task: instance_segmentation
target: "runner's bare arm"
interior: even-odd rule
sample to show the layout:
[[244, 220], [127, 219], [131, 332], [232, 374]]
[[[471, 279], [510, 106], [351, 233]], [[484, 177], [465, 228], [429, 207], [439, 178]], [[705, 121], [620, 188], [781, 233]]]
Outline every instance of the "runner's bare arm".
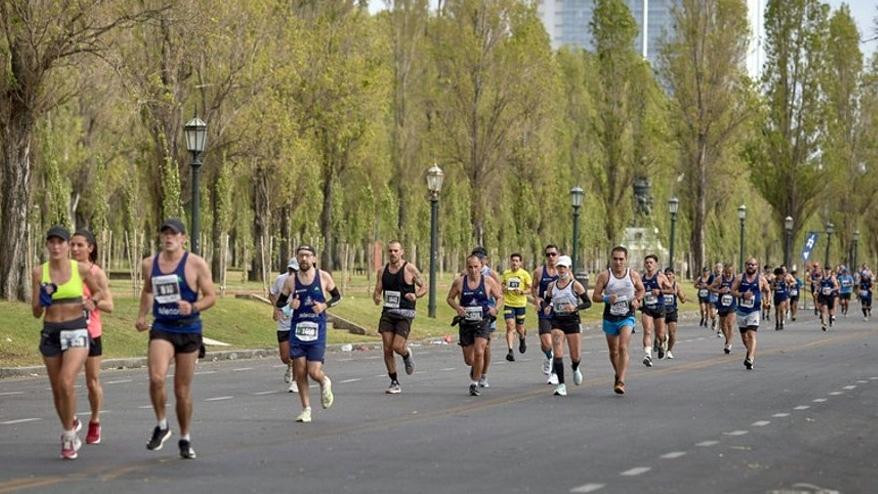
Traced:
[[32, 313], [35, 318], [40, 318], [44, 312], [44, 308], [40, 303], [40, 287], [42, 272], [41, 266], [35, 266], [32, 271]]
[[193, 311], [202, 312], [214, 306], [216, 299], [215, 285], [214, 285], [210, 268], [204, 259], [199, 256], [195, 258], [197, 262], [195, 266], [197, 270], [197, 282], [198, 290], [202, 296], [192, 304]]
[[139, 303], [138, 317], [134, 327], [139, 331], [144, 331], [150, 328], [146, 321], [147, 315], [153, 302], [152, 285], [150, 277], [151, 268], [154, 256], [150, 256], [142, 261], [141, 266], [143, 285], [141, 292]]
[[498, 307], [502, 306], [504, 297], [499, 283], [494, 279], [489, 277], [488, 280], [489, 289], [489, 293], [492, 293], [495, 300], [495, 305], [489, 308], [489, 312], [493, 311], [492, 315], [496, 316], [499, 310]]
[[[538, 292], [539, 288], [538, 283], [532, 283], [530, 287], [531, 295], [533, 299], [535, 306], [538, 312], [540, 309], [540, 298]], [[542, 278], [543, 268], [539, 267], [533, 271], [533, 280], [539, 280]]]
[[452, 284], [449, 290], [446, 300], [449, 306], [453, 308], [458, 314], [462, 316], [464, 312], [458, 302], [458, 297], [460, 294], [461, 289], [462, 277], [457, 277]]
[[420, 298], [427, 294], [427, 286], [420, 272], [414, 265], [408, 264], [409, 270], [412, 276], [412, 283], [416, 286], [415, 294], [416, 298]]
[[382, 267], [377, 270], [376, 275], [376, 282], [374, 290], [372, 295], [373, 301], [375, 305], [379, 305], [381, 302], [381, 295], [383, 291], [383, 284], [382, 280], [384, 268]]
[[607, 273], [602, 271], [598, 276], [595, 282], [595, 286], [592, 293], [592, 301], [597, 303], [598, 302], [603, 302], [603, 292], [605, 287], [608, 280]]
[[632, 269], [631, 274], [631, 278], [634, 285], [635, 291], [635, 298], [632, 302], [632, 307], [636, 309], [639, 307], [642, 300], [645, 294], [645, 288], [642, 281], [640, 274]]

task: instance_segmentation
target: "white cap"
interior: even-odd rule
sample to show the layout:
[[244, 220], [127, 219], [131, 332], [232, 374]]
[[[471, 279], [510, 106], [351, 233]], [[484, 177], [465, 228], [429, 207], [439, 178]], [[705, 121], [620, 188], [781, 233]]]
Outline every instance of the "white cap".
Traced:
[[300, 270], [299, 269], [299, 265], [298, 262], [296, 258], [291, 258], [288, 263], [288, 269], [292, 269], [296, 271]]
[[559, 257], [555, 264], [557, 268], [557, 266], [563, 266], [569, 268], [572, 266], [572, 261], [570, 257], [566, 255], [564, 255]]

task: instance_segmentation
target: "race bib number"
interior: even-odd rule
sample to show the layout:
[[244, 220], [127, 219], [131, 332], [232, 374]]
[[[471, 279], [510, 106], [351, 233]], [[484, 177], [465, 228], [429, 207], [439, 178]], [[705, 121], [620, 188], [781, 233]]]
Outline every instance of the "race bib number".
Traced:
[[832, 291], [832, 288], [830, 287], [824, 287], [821, 289], [821, 293], [825, 296], [827, 296], [831, 295]]
[[733, 299], [732, 295], [728, 294], [723, 294], [720, 300], [721, 305], [724, 306], [728, 307], [732, 305]]
[[626, 316], [629, 312], [629, 304], [627, 300], [618, 300], [612, 304], [609, 311], [611, 315], [618, 316]]
[[664, 305], [667, 306], [673, 306], [675, 302], [675, 296], [673, 295], [665, 295], [664, 298]]
[[572, 305], [569, 300], [564, 299], [564, 300], [557, 299], [553, 301], [553, 309], [556, 314], [569, 314], [574, 311], [569, 310], [570, 306]]
[[867, 298], [869, 295], [869, 291], [865, 290], [861, 290], [860, 292], [860, 296], [864, 298]]
[[507, 280], [507, 290], [512, 291], [516, 291], [520, 289], [522, 284], [520, 278], [511, 278]]
[[709, 290], [707, 289], [700, 289], [698, 293], [699, 297], [702, 298], [707, 298], [709, 294]]
[[795, 297], [799, 295], [799, 293], [798, 289], [794, 289], [796, 288], [790, 290], [790, 295], [791, 297]]
[[848, 280], [843, 280], [841, 284], [841, 286], [846, 287], [846, 288], [852, 286], [852, 281]]
[[88, 333], [87, 329], [78, 329], [74, 330], [61, 330], [59, 334], [60, 346], [62, 351], [72, 348], [88, 348], [89, 344]]
[[656, 305], [658, 301], [657, 296], [651, 293], [647, 293], [649, 294], [646, 294], [644, 299], [645, 305], [649, 306], [653, 306]]
[[153, 292], [155, 301], [160, 304], [169, 304], [181, 301], [181, 290], [178, 276], [174, 274], [153, 277], [152, 282]]
[[483, 308], [480, 306], [465, 306], [464, 309], [465, 316], [465, 320], [469, 322], [479, 322], [483, 320]]
[[398, 309], [400, 306], [401, 292], [397, 291], [384, 291], [384, 307], [391, 309]]
[[755, 297], [752, 298], [748, 299], [746, 299], [742, 298], [739, 303], [739, 306], [743, 308], [753, 308], [755, 303]]
[[297, 339], [303, 342], [309, 342], [317, 340], [319, 332], [319, 325], [315, 322], [307, 321], [303, 321], [296, 324], [295, 331], [295, 335]]

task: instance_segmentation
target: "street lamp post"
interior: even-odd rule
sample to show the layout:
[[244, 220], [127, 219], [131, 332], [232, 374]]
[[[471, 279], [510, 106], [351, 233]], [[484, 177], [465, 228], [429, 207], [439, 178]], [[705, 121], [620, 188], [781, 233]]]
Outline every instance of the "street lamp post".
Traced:
[[671, 223], [670, 228], [670, 237], [669, 260], [669, 267], [674, 269], [675, 234], [676, 215], [677, 215], [679, 205], [679, 201], [675, 196], [668, 200], [668, 205]]
[[438, 255], [438, 206], [439, 194], [441, 190], [444, 177], [442, 169], [435, 163], [427, 172], [427, 187], [430, 193], [431, 209], [431, 241], [429, 271], [429, 286], [428, 315], [431, 319], [436, 317], [436, 267]]
[[790, 263], [791, 259], [792, 236], [792, 232], [794, 224], [793, 217], [787, 216], [784, 221], [785, 238], [784, 249], [784, 265], [787, 269], [791, 269]]
[[830, 252], [831, 238], [835, 231], [834, 226], [831, 222], [827, 222], [825, 226], [825, 230], [827, 235], [827, 240], [826, 244], [825, 253], [824, 266], [826, 267], [830, 266]]
[[740, 230], [739, 253], [739, 272], [743, 272], [744, 267], [744, 238], [745, 230], [744, 230], [746, 215], [746, 205], [742, 204], [737, 208], [738, 216], [740, 223]]
[[582, 188], [577, 186], [570, 189], [571, 198], [571, 202], [573, 210], [573, 232], [572, 245], [571, 260], [573, 265], [571, 270], [575, 275], [577, 267], [578, 240], [579, 232], [579, 213], [584, 197], [584, 192]]
[[205, 148], [206, 136], [206, 123], [196, 116], [184, 125], [184, 132], [187, 149], [192, 154], [191, 169], [191, 201], [190, 208], [191, 251], [195, 254], [200, 254], [200, 197], [199, 174], [202, 165], [201, 156]]
[[858, 244], [860, 236], [859, 230], [855, 230], [852, 237], [853, 242], [852, 251], [851, 257], [850, 268], [853, 272], [858, 272], [857, 266], [858, 248]]

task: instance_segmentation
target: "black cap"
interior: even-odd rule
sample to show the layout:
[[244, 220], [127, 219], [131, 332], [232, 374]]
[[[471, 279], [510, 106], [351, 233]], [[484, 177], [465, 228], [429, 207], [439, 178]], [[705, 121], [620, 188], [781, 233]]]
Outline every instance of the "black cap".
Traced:
[[297, 253], [304, 250], [309, 252], [313, 255], [316, 255], [316, 250], [311, 246], [307, 244], [302, 244], [296, 249], [296, 253]]
[[94, 236], [91, 231], [85, 228], [79, 228], [74, 233], [75, 236], [81, 236], [87, 239], [90, 245], [96, 245], [96, 240]]
[[61, 239], [65, 241], [68, 241], [70, 237], [70, 233], [68, 229], [60, 225], [54, 225], [47, 231], [46, 236], [46, 240], [56, 237]]
[[183, 223], [179, 219], [175, 218], [168, 218], [161, 224], [160, 229], [160, 233], [166, 229], [170, 229], [177, 233], [185, 233], [185, 227]]

